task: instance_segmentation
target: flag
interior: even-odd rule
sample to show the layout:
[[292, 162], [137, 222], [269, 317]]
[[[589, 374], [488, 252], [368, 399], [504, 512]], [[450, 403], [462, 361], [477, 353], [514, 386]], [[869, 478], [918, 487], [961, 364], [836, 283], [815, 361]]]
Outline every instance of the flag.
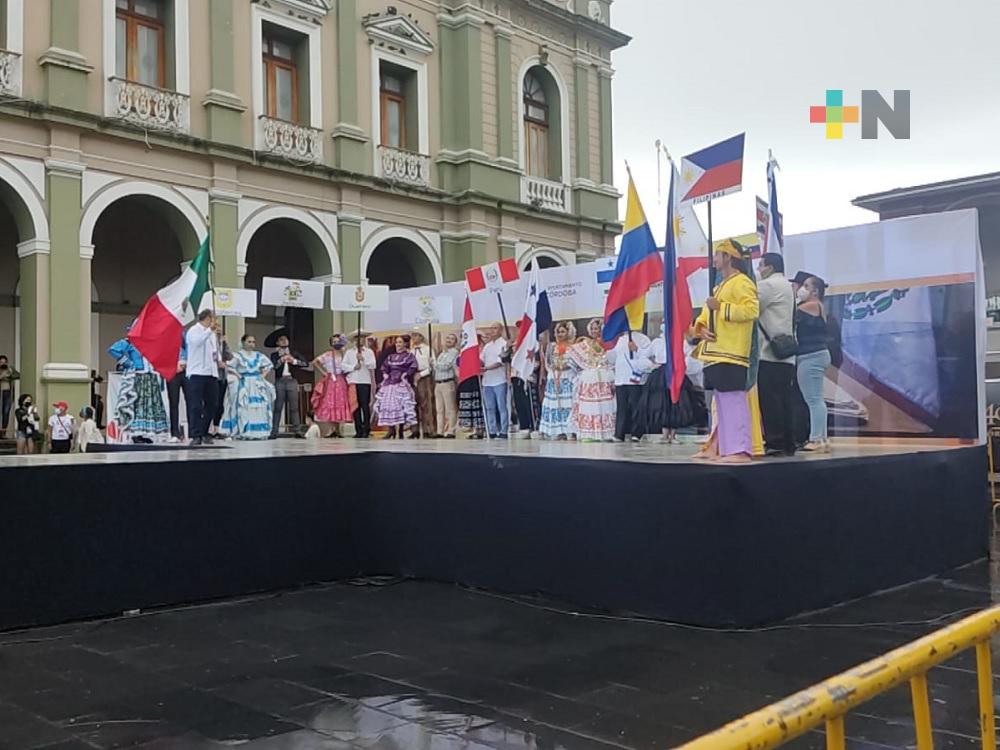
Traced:
[[469, 292], [475, 292], [485, 290], [500, 292], [504, 284], [512, 281], [516, 281], [519, 277], [517, 265], [515, 259], [505, 259], [496, 263], [492, 263], [479, 267], [466, 270], [466, 279]]
[[641, 330], [644, 318], [646, 295], [651, 286], [660, 281], [663, 275], [663, 265], [632, 179], [629, 174], [627, 206], [620, 251], [605, 306], [603, 338], [605, 342], [611, 342], [620, 335], [631, 330]]
[[664, 250], [664, 332], [666, 357], [663, 369], [666, 387], [673, 402], [678, 403], [686, 371], [686, 360], [684, 350], [685, 334], [693, 319], [693, 308], [686, 276], [678, 267], [678, 251], [681, 239], [682, 223], [679, 211], [678, 191], [679, 183], [675, 169], [671, 164], [671, 177], [668, 201], [666, 240]]
[[769, 154], [767, 169], [767, 178], [769, 195], [768, 200], [767, 227], [761, 247], [761, 253], [773, 252], [783, 254], [784, 235], [783, 228], [783, 218], [779, 211], [776, 186], [775, 171], [779, 167], [775, 159]]
[[203, 297], [209, 289], [208, 273], [211, 260], [209, 241], [207, 236], [192, 263], [184, 270], [179, 278], [160, 290], [146, 302], [128, 335], [128, 340], [152, 365], [159, 374], [169, 381], [176, 374], [184, 326], [193, 320]]
[[744, 133], [684, 157], [681, 162], [681, 203], [699, 203], [717, 198], [741, 190], [745, 133]]
[[518, 335], [512, 360], [512, 373], [527, 381], [533, 372], [536, 359], [539, 353], [539, 335], [549, 329], [552, 323], [552, 315], [546, 290], [541, 283], [537, 258], [532, 263], [531, 274], [527, 291], [523, 315], [520, 322]]
[[756, 195], [756, 229], [759, 245], [762, 250], [766, 247], [766, 243], [768, 219], [768, 203], [762, 198]]
[[478, 338], [470, 300], [467, 293], [465, 303], [462, 328], [461, 347], [459, 361], [459, 380], [460, 384], [471, 378], [478, 377], [481, 373], [481, 364]]

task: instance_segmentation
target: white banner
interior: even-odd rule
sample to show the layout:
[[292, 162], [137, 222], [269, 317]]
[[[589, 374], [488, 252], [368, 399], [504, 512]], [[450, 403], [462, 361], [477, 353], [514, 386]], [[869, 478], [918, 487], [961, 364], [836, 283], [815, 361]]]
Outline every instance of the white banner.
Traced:
[[367, 312], [376, 311], [387, 311], [389, 307], [389, 287], [384, 285], [348, 284], [346, 285], [330, 285], [331, 297], [331, 309], [335, 311]]
[[402, 323], [417, 325], [440, 324], [449, 325], [454, 323], [454, 300], [448, 296], [421, 295], [417, 296], [404, 297], [402, 301]]
[[[217, 316], [243, 318], [255, 318], [257, 314], [257, 292], [253, 289], [224, 288], [220, 287], [205, 293], [199, 309], [214, 309]], [[213, 303], [213, 292], [214, 290], [214, 306]]]
[[324, 296], [325, 286], [322, 282], [270, 277], [263, 277], [262, 282], [261, 304], [286, 307], [320, 309], [324, 308]]

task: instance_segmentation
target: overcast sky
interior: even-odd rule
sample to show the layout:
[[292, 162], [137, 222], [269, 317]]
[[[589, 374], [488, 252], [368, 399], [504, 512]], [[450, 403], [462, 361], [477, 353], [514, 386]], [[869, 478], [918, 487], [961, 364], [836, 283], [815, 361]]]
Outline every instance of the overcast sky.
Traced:
[[[614, 55], [615, 176], [622, 193], [626, 185], [625, 160], [629, 161], [658, 243], [663, 241], [665, 200], [658, 206], [654, 141], [660, 137], [676, 158], [745, 130], [747, 134], [742, 193], [713, 202], [715, 237], [755, 231], [753, 196], [766, 194], [765, 167], [768, 147], [779, 161], [779, 201], [788, 234], [873, 221], [876, 215], [849, 205], [854, 197], [893, 188], [1000, 170], [1000, 0], [835, 0], [617, 0], [612, 8], [612, 25], [633, 37], [631, 44]], [[878, 89], [891, 105], [893, 89], [911, 89], [911, 140], [896, 140], [886, 133], [877, 140], [861, 140], [860, 125], [845, 125], [844, 140], [826, 140], [823, 126], [808, 123], [809, 106], [823, 104], [826, 88], [844, 88], [845, 104], [860, 104], [860, 89]], [[664, 167], [664, 191], [669, 172]]]

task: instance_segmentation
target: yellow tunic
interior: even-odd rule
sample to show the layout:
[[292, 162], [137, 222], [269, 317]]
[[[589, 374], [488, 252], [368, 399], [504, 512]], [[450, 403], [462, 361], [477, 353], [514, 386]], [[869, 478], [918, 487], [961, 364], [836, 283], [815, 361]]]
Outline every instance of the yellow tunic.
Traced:
[[[714, 295], [722, 305], [715, 315], [715, 341], [701, 341], [694, 356], [707, 363], [728, 363], [749, 367], [754, 321], [759, 317], [759, 303], [756, 286], [745, 274], [737, 273], [717, 285]], [[709, 328], [709, 310], [706, 304], [695, 322], [695, 332]]]

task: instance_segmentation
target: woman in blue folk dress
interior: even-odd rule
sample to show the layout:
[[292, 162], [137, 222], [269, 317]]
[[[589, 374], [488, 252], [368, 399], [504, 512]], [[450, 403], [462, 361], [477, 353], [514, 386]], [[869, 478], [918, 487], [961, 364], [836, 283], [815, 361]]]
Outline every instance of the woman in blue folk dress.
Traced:
[[231, 434], [236, 438], [242, 440], [265, 440], [269, 438], [272, 428], [273, 405], [275, 398], [275, 387], [265, 379], [273, 367], [269, 358], [256, 351], [256, 338], [251, 334], [246, 334], [241, 339], [241, 350], [235, 353], [226, 366], [239, 378], [235, 390], [235, 428]]

